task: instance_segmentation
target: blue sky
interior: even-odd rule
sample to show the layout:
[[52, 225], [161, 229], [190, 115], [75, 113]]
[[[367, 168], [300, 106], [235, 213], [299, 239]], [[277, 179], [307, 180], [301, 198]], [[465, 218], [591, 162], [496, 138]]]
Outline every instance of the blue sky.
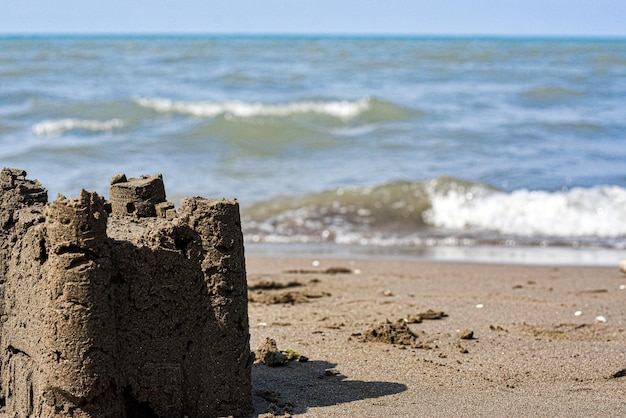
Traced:
[[55, 0], [0, 0], [0, 33], [8, 34], [31, 33], [149, 33], [286, 34], [389, 34], [412, 35], [512, 35], [565, 36], [626, 36], [626, 0], [293, 0]]

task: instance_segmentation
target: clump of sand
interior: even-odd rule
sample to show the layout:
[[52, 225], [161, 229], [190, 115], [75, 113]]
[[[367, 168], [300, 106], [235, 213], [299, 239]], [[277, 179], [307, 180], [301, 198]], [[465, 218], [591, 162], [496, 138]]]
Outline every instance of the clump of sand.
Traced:
[[[330, 293], [322, 291], [317, 291], [307, 288], [305, 284], [295, 280], [285, 282], [273, 280], [264, 279], [256, 282], [248, 284], [248, 301], [254, 303], [260, 303], [269, 305], [278, 304], [295, 304], [306, 303], [313, 299], [330, 296]], [[317, 284], [317, 281], [313, 280], [309, 283]], [[293, 290], [293, 288], [302, 288], [302, 290]]]
[[416, 346], [419, 337], [409, 329], [407, 322], [402, 319], [392, 322], [388, 320], [378, 324], [369, 329], [360, 337], [363, 342], [379, 342], [407, 346]]
[[290, 361], [295, 360], [299, 362], [304, 362], [309, 361], [307, 357], [302, 355], [293, 349], [279, 350], [276, 341], [273, 339], [268, 337], [262, 342], [254, 353], [256, 359], [256, 363], [263, 363], [271, 367], [275, 367], [284, 365]]

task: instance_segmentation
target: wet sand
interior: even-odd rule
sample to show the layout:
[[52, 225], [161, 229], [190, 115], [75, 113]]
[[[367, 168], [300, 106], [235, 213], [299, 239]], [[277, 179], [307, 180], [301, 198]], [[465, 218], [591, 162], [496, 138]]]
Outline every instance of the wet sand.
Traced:
[[368, 417], [549, 416], [553, 417], [626, 416], [626, 276], [616, 268], [548, 267], [358, 260], [247, 258], [251, 344], [253, 351], [269, 338], [275, 341], [277, 349], [293, 359], [277, 361], [281, 365], [270, 367], [261, 360], [253, 366], [255, 416]]

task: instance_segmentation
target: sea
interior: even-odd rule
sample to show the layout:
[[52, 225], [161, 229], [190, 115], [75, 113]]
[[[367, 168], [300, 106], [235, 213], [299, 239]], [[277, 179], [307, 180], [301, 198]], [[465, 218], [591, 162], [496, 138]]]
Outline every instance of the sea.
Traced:
[[0, 166], [24, 169], [49, 190], [49, 198], [77, 196], [82, 188], [108, 196], [109, 181], [117, 172], [132, 177], [163, 173], [168, 199], [178, 205], [186, 195], [239, 199], [247, 256], [348, 257], [534, 264], [616, 265], [626, 254], [626, 39], [566, 38], [303, 36], [124, 35], [6, 36], [0, 37]]

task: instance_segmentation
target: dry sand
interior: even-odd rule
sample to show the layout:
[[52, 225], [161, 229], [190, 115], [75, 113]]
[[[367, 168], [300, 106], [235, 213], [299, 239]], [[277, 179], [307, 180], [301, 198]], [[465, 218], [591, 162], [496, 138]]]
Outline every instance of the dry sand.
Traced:
[[447, 417], [476, 416], [617, 417], [626, 415], [626, 275], [612, 268], [548, 267], [351, 260], [288, 259], [248, 258], [247, 265], [250, 305], [251, 348], [256, 349], [270, 337], [285, 354], [309, 361], [292, 360], [273, 368], [261, 362], [253, 366], [253, 385], [256, 416], [357, 417]]

